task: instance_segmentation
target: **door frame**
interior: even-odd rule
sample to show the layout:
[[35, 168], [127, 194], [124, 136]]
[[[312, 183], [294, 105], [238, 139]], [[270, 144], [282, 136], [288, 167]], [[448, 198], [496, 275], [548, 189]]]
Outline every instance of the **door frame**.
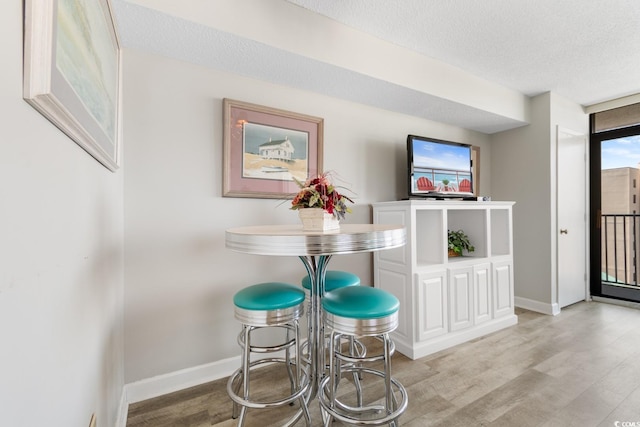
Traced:
[[[631, 126], [594, 133], [594, 114], [590, 115], [589, 146], [590, 203], [589, 214], [589, 230], [590, 234], [589, 243], [590, 258], [589, 273], [589, 289], [592, 296], [637, 302], [640, 290], [621, 288], [609, 285], [603, 285], [601, 278], [601, 257], [602, 253], [601, 236], [601, 170], [601, 141], [620, 138], [631, 135], [640, 135], [640, 124]], [[603, 293], [603, 286], [607, 288]]]
[[585, 269], [584, 273], [585, 297], [585, 301], [591, 301], [590, 276], [590, 269], [589, 265], [590, 257], [590, 224], [587, 220], [590, 210], [590, 161], [589, 140], [588, 135], [558, 125], [556, 126], [555, 173], [556, 178], [554, 187], [555, 195], [555, 222], [553, 240], [553, 246], [555, 249], [555, 268], [554, 274], [555, 280], [554, 299], [553, 303], [554, 307], [554, 314], [558, 314], [561, 310], [560, 303], [560, 297], [559, 268], [560, 261], [559, 238], [560, 229], [559, 216], [559, 207], [560, 205], [558, 197], [559, 193], [559, 153], [561, 141], [560, 135], [564, 134], [576, 137], [582, 137], [585, 156], [585, 174], [584, 179], [585, 203], [583, 207], [585, 218], [583, 223], [584, 243], [584, 261]]

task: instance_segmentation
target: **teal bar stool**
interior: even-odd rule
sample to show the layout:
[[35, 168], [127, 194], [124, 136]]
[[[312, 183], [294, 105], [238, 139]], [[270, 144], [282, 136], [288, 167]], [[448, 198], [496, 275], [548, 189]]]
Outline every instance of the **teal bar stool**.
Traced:
[[[337, 270], [328, 270], [325, 274], [325, 292], [329, 292], [336, 289], [349, 286], [356, 286], [360, 285], [360, 278], [355, 274], [349, 272]], [[311, 281], [308, 275], [306, 275], [302, 278], [301, 283], [308, 295], [311, 290]]]
[[[227, 391], [234, 403], [232, 418], [239, 418], [238, 427], [244, 426], [247, 408], [262, 409], [288, 405], [298, 401], [300, 408], [284, 426], [293, 426], [303, 415], [307, 426], [312, 426], [305, 398], [305, 393], [309, 386], [309, 380], [301, 361], [301, 339], [299, 320], [304, 312], [305, 293], [297, 286], [291, 284], [276, 282], [269, 282], [253, 285], [241, 290], [234, 295], [235, 318], [242, 323], [242, 330], [238, 336], [238, 343], [241, 348], [241, 366], [228, 378]], [[271, 400], [259, 400], [252, 398], [250, 391], [250, 374], [252, 369], [260, 364], [281, 363], [285, 364], [291, 385], [291, 394], [280, 398]], [[263, 328], [279, 329], [283, 330], [284, 340], [275, 344], [258, 345], [251, 342], [252, 334]], [[284, 352], [284, 357], [268, 357], [264, 354]], [[251, 360], [251, 353], [263, 355], [255, 361]], [[278, 335], [271, 333], [270, 337]]]
[[[323, 413], [326, 427], [331, 424], [332, 418], [347, 424], [362, 425], [380, 425], [387, 424], [397, 427], [398, 419], [404, 412], [408, 404], [408, 396], [405, 387], [391, 376], [391, 358], [393, 351], [393, 343], [388, 334], [398, 327], [399, 301], [393, 294], [380, 289], [364, 286], [342, 288], [325, 293], [322, 304], [325, 327], [331, 330], [329, 349], [329, 374], [320, 382], [319, 400]], [[365, 374], [381, 377], [384, 381], [384, 394], [381, 405], [375, 401], [363, 405], [364, 396], [357, 396], [356, 406], [350, 406], [338, 399], [340, 386], [348, 381], [341, 382], [343, 375], [350, 373], [361, 375]], [[361, 356], [350, 351], [343, 351], [343, 339], [348, 344], [353, 337], [375, 337], [381, 340], [383, 347], [381, 354]], [[383, 365], [383, 370], [367, 367], [381, 361]], [[400, 394], [400, 400], [395, 395]]]

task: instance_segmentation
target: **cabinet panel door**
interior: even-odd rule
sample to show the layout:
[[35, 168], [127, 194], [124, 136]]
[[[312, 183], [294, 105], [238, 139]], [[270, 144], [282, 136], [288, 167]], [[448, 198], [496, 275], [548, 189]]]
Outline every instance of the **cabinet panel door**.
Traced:
[[422, 341], [448, 333], [447, 304], [447, 293], [446, 270], [440, 270], [438, 271], [416, 275], [416, 287], [418, 318], [418, 323], [417, 340]]
[[474, 323], [479, 324], [487, 321], [492, 318], [492, 296], [490, 268], [490, 264], [486, 263], [473, 266], [474, 296]]
[[456, 331], [470, 327], [473, 323], [473, 308], [472, 267], [456, 269], [449, 269], [449, 303], [450, 325], [450, 331]]
[[514, 309], [513, 280], [512, 261], [502, 261], [493, 264], [494, 315], [495, 318], [507, 315], [512, 314]]
[[410, 284], [407, 283], [407, 275], [405, 274], [379, 268], [377, 281], [375, 286], [381, 289], [391, 293], [397, 297], [400, 303], [399, 314], [399, 324], [394, 334], [410, 340], [411, 340], [411, 327], [413, 312], [411, 291]]

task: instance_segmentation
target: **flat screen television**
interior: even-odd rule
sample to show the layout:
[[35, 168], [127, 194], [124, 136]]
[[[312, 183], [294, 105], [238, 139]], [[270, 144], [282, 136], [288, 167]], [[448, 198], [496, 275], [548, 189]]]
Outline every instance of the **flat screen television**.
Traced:
[[408, 185], [410, 198], [424, 197], [447, 198], [473, 198], [472, 153], [472, 147], [466, 144], [413, 135], [408, 135], [407, 139], [408, 161]]

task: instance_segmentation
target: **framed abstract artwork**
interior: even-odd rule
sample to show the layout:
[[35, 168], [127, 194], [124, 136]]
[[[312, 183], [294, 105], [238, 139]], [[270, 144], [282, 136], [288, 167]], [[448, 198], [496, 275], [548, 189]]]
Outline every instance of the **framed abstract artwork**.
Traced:
[[24, 0], [24, 61], [23, 96], [26, 101], [97, 160], [110, 170], [115, 171], [119, 165], [119, 154], [121, 135], [121, 52], [109, 0]]
[[223, 137], [224, 141], [223, 196], [232, 197], [275, 198], [284, 198], [297, 192], [299, 188], [295, 180], [304, 181], [310, 176], [316, 175], [322, 171], [323, 119], [316, 117], [228, 99], [223, 99], [224, 123]]

